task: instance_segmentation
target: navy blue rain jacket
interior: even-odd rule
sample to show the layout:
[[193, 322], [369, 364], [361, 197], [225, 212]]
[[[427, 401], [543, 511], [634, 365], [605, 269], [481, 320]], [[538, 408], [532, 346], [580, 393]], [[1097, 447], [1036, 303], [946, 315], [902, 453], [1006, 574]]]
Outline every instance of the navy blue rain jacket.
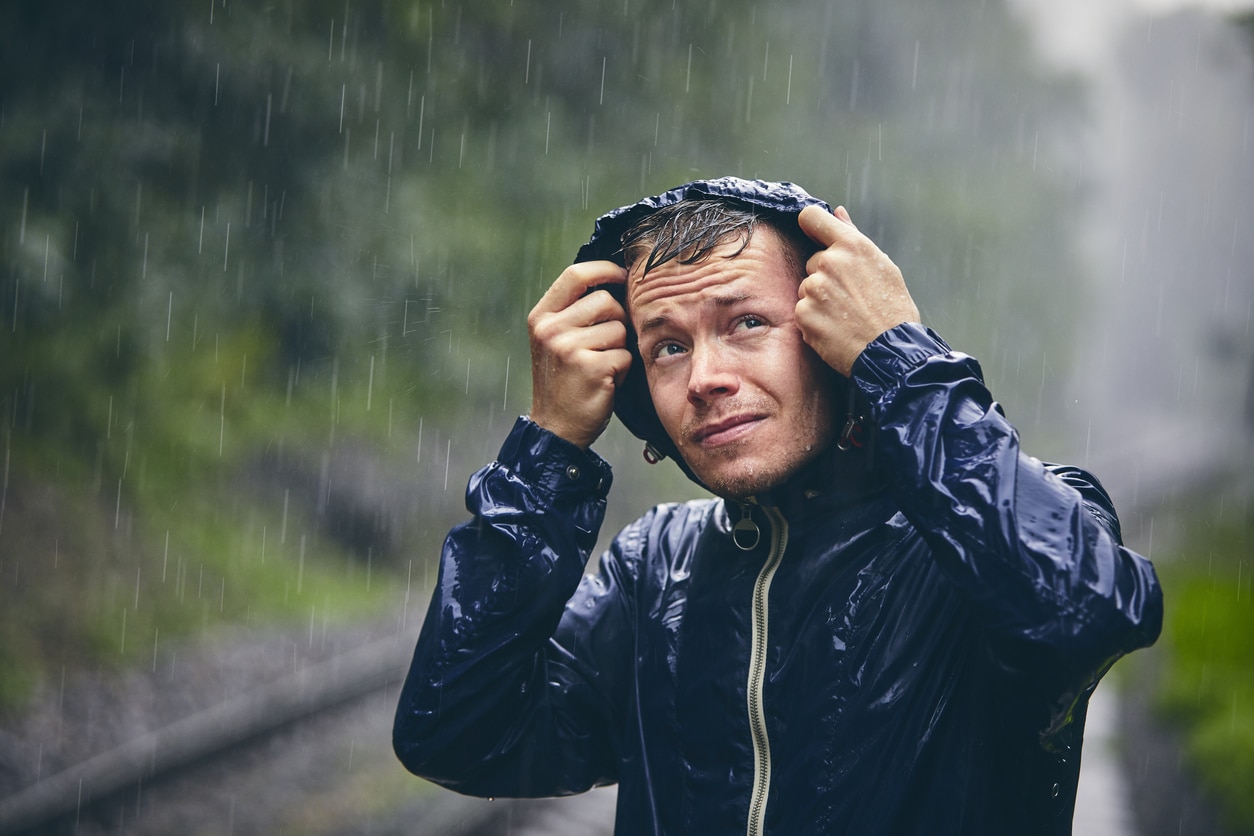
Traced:
[[[1075, 468], [1048, 466], [1028, 456], [982, 382], [978, 365], [922, 326], [905, 323], [872, 342], [854, 365], [851, 380], [868, 412], [869, 426], [845, 452], [834, 448], [781, 488], [743, 504], [712, 499], [656, 507], [618, 535], [591, 575], [584, 566], [597, 537], [612, 476], [606, 463], [520, 418], [493, 463], [472, 476], [466, 498], [472, 518], [446, 539], [438, 582], [396, 713], [394, 748], [409, 770], [462, 793], [489, 796], [563, 795], [618, 783], [618, 834], [1070, 834], [1087, 700], [1098, 679], [1120, 655], [1154, 641], [1161, 627], [1162, 597], [1151, 564], [1123, 547], [1112, 503], [1093, 477]], [[603, 217], [580, 259], [616, 257], [617, 236], [640, 212], [694, 194], [728, 191], [765, 211], [793, 214], [814, 200], [794, 186], [724, 179], [693, 184]], [[669, 450], [646, 395], [625, 385], [615, 411], [661, 453]]]

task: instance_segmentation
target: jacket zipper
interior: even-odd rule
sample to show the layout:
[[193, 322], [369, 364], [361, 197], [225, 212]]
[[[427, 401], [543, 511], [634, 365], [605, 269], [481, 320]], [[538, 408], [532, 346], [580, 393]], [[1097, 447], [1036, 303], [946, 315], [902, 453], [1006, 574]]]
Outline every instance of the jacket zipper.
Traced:
[[788, 532], [787, 523], [776, 509], [763, 507], [772, 527], [771, 549], [754, 585], [752, 600], [752, 631], [747, 692], [748, 721], [754, 753], [754, 777], [750, 800], [746, 836], [760, 836], [764, 831], [767, 800], [770, 786], [771, 762], [763, 701], [768, 635], [768, 604], [770, 585], [787, 544]]

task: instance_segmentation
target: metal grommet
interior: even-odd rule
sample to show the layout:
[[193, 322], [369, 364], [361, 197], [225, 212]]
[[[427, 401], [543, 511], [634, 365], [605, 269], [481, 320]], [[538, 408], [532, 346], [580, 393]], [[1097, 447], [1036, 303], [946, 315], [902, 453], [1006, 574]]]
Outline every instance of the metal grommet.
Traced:
[[566, 468], [565, 475], [572, 481], [578, 480], [580, 476], [580, 469], [575, 465], [571, 465]]

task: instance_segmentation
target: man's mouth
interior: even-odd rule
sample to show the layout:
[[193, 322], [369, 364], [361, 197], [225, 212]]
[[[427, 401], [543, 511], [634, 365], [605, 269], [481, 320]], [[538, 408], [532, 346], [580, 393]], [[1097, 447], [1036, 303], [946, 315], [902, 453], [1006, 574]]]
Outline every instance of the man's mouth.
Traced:
[[693, 442], [698, 445], [707, 448], [720, 446], [736, 441], [753, 430], [766, 417], [758, 414], [740, 414], [703, 425], [691, 436]]

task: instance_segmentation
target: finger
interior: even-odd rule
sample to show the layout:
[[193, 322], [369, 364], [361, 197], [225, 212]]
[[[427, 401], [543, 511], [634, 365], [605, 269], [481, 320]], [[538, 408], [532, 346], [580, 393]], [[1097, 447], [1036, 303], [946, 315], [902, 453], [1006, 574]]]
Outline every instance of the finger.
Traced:
[[620, 322], [626, 324], [627, 314], [622, 304], [605, 290], [595, 290], [583, 296], [578, 297], [562, 310], [544, 313], [546, 317], [551, 317], [563, 327], [581, 328], [605, 322]]
[[842, 205], [836, 208], [833, 214], [838, 218], [856, 229], [857, 227], [853, 222], [846, 208]]
[[536, 310], [553, 312], [565, 309], [599, 285], [624, 284], [627, 278], [626, 269], [609, 261], [591, 261], [572, 265], [565, 269], [536, 305]]
[[620, 351], [615, 351], [614, 356], [616, 370], [614, 378], [615, 388], [622, 388], [634, 360], [631, 353], [624, 348]]
[[627, 327], [620, 319], [611, 321], [602, 321], [586, 326], [568, 330], [566, 334], [572, 345], [582, 349], [597, 351], [609, 351], [617, 349], [625, 349], [627, 344]]
[[816, 205], [805, 207], [798, 215], [798, 222], [802, 230], [809, 238], [822, 247], [828, 247], [840, 240], [847, 235], [852, 223], [826, 211]]
[[621, 387], [633, 361], [631, 353], [625, 348], [613, 348], [602, 352], [603, 358], [607, 363], [615, 388]]

